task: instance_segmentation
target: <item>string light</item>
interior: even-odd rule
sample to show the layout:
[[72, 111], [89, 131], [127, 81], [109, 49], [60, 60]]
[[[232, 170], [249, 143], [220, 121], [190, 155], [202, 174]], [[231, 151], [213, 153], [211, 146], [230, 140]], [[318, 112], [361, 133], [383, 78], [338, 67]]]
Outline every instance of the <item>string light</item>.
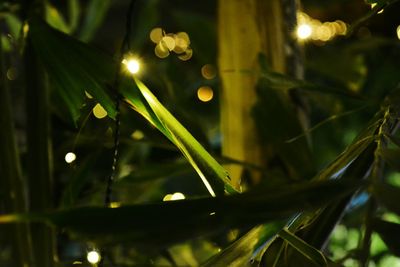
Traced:
[[400, 24], [397, 28], [396, 33], [397, 31], [397, 37], [400, 41]]
[[69, 164], [76, 160], [76, 155], [72, 152], [68, 152], [65, 156], [65, 161]]
[[316, 19], [314, 19], [302, 12], [298, 12], [297, 17], [299, 27], [298, 25], [296, 32], [297, 37], [302, 40], [311, 39], [316, 41], [320, 41], [325, 42], [330, 40], [336, 36], [341, 35], [345, 35], [347, 31], [347, 25], [342, 20], [338, 20], [331, 22], [322, 22]]
[[92, 264], [96, 264], [100, 262], [101, 258], [101, 256], [98, 251], [92, 250], [87, 253], [87, 261]]
[[136, 59], [132, 57], [128, 58], [124, 58], [122, 61], [122, 62], [126, 67], [128, 71], [132, 74], [137, 74], [140, 70], [140, 62]]
[[297, 30], [297, 34], [298, 38], [303, 39], [307, 39], [311, 36], [312, 32], [312, 29], [310, 25], [306, 24], [302, 24], [298, 26]]
[[173, 52], [177, 54], [179, 59], [183, 61], [189, 60], [193, 56], [193, 51], [190, 47], [190, 40], [189, 35], [185, 32], [171, 33], [167, 33], [161, 28], [158, 27], [151, 30], [150, 35], [150, 40], [156, 44], [154, 52], [157, 57], [162, 59], [167, 57]]

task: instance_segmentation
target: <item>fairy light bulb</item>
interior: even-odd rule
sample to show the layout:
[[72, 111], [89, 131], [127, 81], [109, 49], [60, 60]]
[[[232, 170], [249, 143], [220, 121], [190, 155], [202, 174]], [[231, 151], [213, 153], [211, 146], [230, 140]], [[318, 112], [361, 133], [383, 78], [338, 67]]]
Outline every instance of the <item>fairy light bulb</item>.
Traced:
[[68, 152], [65, 156], [65, 161], [70, 164], [71, 163], [76, 160], [76, 155], [72, 152]]
[[298, 38], [303, 39], [303, 40], [308, 38], [310, 37], [312, 33], [312, 29], [310, 25], [308, 24], [302, 24], [298, 26], [297, 30], [297, 34]]
[[92, 264], [96, 264], [100, 262], [101, 258], [100, 254], [98, 254], [100, 253], [94, 250], [87, 252], [87, 261]]
[[123, 59], [122, 63], [126, 66], [127, 70], [132, 74], [137, 74], [140, 70], [140, 63], [137, 59], [133, 58], [125, 58], [127, 59]]

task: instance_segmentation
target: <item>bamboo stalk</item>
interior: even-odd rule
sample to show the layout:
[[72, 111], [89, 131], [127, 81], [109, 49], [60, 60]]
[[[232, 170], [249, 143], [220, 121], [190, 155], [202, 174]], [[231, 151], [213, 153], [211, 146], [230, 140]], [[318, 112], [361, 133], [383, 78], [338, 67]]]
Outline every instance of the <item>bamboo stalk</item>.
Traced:
[[[25, 61], [26, 72], [27, 122], [27, 140], [28, 144], [27, 163], [27, 173], [29, 189], [30, 210], [35, 212], [48, 210], [53, 207], [52, 153], [50, 127], [50, 110], [49, 93], [46, 74], [43, 67], [38, 60], [28, 39], [24, 57]], [[37, 267], [50, 267], [54, 265], [55, 257], [55, 239], [53, 231], [46, 225], [33, 223], [31, 226], [32, 235], [32, 239], [35, 245], [34, 252]]]
[[[219, 23], [218, 27], [219, 37], [218, 47], [219, 53], [218, 59], [220, 76], [222, 81], [221, 104], [221, 130], [223, 138], [222, 147], [222, 154], [237, 160], [249, 162], [261, 166], [265, 165], [266, 152], [262, 151], [251, 114], [252, 108], [256, 100], [255, 88], [258, 78], [258, 55], [261, 51], [268, 56], [270, 66], [276, 71], [283, 72], [285, 68], [284, 40], [281, 8], [279, 0], [266, 1], [258, 0], [218, 0], [218, 11]], [[243, 173], [243, 166], [230, 165], [226, 167], [231, 176], [233, 183], [236, 187], [240, 187], [240, 180]], [[252, 173], [253, 180], [259, 180], [259, 174]]]

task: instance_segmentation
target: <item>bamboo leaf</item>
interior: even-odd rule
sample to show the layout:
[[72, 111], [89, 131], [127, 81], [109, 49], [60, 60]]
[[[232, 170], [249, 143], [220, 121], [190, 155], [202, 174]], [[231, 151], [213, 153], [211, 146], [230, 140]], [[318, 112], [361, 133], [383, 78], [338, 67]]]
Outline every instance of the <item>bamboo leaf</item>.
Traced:
[[379, 235], [383, 240], [393, 254], [399, 257], [400, 257], [400, 253], [399, 249], [400, 245], [400, 226], [399, 224], [386, 221], [378, 219], [375, 219], [372, 224], [374, 229]]
[[32, 18], [29, 22], [29, 37], [36, 53], [44, 65], [48, 73], [55, 85], [57, 90], [66, 103], [74, 121], [78, 119], [80, 113], [79, 111], [83, 104], [85, 90], [91, 94], [105, 109], [111, 118], [115, 118], [116, 111], [114, 101], [108, 94], [107, 85], [114, 79], [115, 65], [111, 58], [95, 48], [91, 48], [86, 45], [67, 35], [57, 31], [50, 27], [44, 22], [37, 18]]
[[46, 222], [69, 231], [80, 238], [107, 243], [117, 241], [126, 241], [152, 245], [160, 245], [175, 242], [202, 235], [230, 227], [244, 227], [253, 226], [268, 221], [287, 218], [296, 211], [314, 209], [357, 189], [361, 183], [345, 183], [334, 181], [327, 182], [307, 183], [279, 188], [267, 189], [259, 189], [255, 191], [235, 195], [176, 201], [151, 204], [124, 206], [118, 208], [88, 207], [71, 209], [45, 213], [4, 215], [0, 216], [0, 223], [6, 223], [30, 221]]
[[52, 27], [61, 31], [65, 33], [69, 33], [70, 31], [70, 29], [66, 22], [64, 18], [54, 6], [48, 3], [45, 6], [45, 16], [47, 23], [52, 26]]
[[85, 15], [85, 19], [80, 33], [80, 39], [84, 41], [88, 41], [92, 38], [96, 31], [103, 21], [111, 4], [111, 0], [91, 0], [88, 5], [87, 7], [87, 11]]
[[308, 244], [303, 240], [287, 230], [288, 229], [283, 229], [283, 230], [279, 232], [279, 236], [286, 240], [289, 244], [302, 254], [313, 262], [318, 266], [327, 266], [328, 262], [322, 252]]
[[[227, 172], [203, 147], [176, 119], [158, 100], [144, 84], [134, 76], [134, 80], [143, 97], [147, 102], [156, 117], [152, 116], [153, 124], [158, 124], [166, 134], [169, 139], [178, 147], [194, 168], [207, 188], [211, 195], [215, 196], [216, 195], [212, 186], [218, 186], [222, 181], [225, 186], [227, 191], [232, 193], [237, 191], [230, 185], [230, 180]], [[208, 179], [212, 178], [211, 185]]]
[[284, 225], [284, 222], [278, 222], [274, 223], [265, 224], [260, 226], [256, 226], [238, 240], [218, 254], [206, 262], [202, 267], [210, 267], [219, 266], [223, 267], [227, 266], [238, 267], [250, 266], [255, 261], [255, 257], [258, 251], [262, 249], [268, 239], [275, 235], [281, 230]]

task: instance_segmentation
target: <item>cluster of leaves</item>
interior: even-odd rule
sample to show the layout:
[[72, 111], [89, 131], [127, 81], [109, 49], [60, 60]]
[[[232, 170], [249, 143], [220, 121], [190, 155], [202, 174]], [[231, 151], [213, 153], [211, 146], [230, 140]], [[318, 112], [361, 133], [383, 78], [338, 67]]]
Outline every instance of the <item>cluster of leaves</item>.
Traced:
[[[399, 221], [386, 220], [388, 212], [400, 215], [398, 204], [400, 189], [393, 184], [393, 175], [399, 167], [400, 141], [396, 135], [400, 109], [400, 91], [394, 90], [399, 77], [389, 74], [395, 70], [398, 44], [387, 40], [372, 40], [366, 45], [353, 40], [343, 40], [321, 49], [315, 54], [324, 59], [322, 63], [312, 59], [309, 67], [313, 82], [305, 82], [272, 72], [264, 66], [258, 85], [258, 100], [253, 113], [264, 146], [274, 152], [275, 157], [267, 168], [260, 168], [265, 176], [261, 185], [243, 193], [232, 186], [225, 170], [201, 143], [210, 148], [206, 135], [196, 131], [194, 138], [168, 110], [173, 109], [180, 119], [186, 122], [185, 117], [179, 113], [180, 106], [167, 109], [138, 76], [133, 77], [120, 70], [118, 60], [83, 42], [90, 39], [110, 6], [110, 1], [92, 1], [87, 7], [85, 20], [77, 38], [72, 35], [78, 27], [79, 1], [69, 1], [70, 22], [66, 23], [55, 7], [46, 4], [46, 15], [49, 25], [37, 16], [30, 17], [26, 22], [29, 28], [25, 41], [43, 65], [50, 79], [54, 102], [62, 101], [65, 107], [54, 110], [54, 123], [63, 126], [73, 124], [84, 126], [77, 141], [66, 132], [57, 132], [56, 141], [69, 148], [74, 141], [80, 154], [89, 154], [72, 171], [56, 165], [62, 190], [58, 208], [52, 211], [21, 214], [0, 215], [0, 223], [31, 222], [45, 223], [66, 231], [76, 240], [89, 242], [108, 250], [109, 260], [122, 264], [148, 264], [224, 266], [343, 266], [349, 258], [365, 264], [371, 259], [378, 261], [370, 250], [370, 244], [376, 232], [389, 248], [383, 252], [399, 256]], [[349, 130], [340, 134], [336, 129], [350, 124], [339, 120], [290, 140], [302, 132], [295, 108], [281, 96], [294, 89], [310, 101], [313, 111], [310, 116], [312, 123], [321, 119], [320, 114], [335, 114], [331, 119], [350, 114], [360, 116], [347, 122], [355, 123], [350, 130], [359, 132], [350, 143], [346, 138], [337, 138], [330, 148], [326, 139], [348, 134]], [[114, 190], [123, 205], [117, 208], [101, 207], [105, 183], [103, 178], [110, 170], [98, 162], [110, 162], [108, 150], [93, 150], [101, 140], [107, 146], [111, 139], [105, 133], [111, 125], [121, 111], [121, 149], [120, 168]], [[349, 227], [362, 223], [363, 227], [358, 246], [339, 258], [327, 245], [333, 230], [345, 215], [343, 223]], [[90, 120], [80, 118], [99, 102], [107, 112], [110, 119], [101, 126]], [[187, 188], [193, 199], [170, 202], [158, 202], [167, 191]], [[120, 252], [113, 246], [120, 244], [135, 251], [136, 260], [113, 258]], [[142, 29], [132, 43], [133, 48], [144, 42], [145, 35], [154, 25], [142, 18], [148, 25], [137, 23]], [[125, 137], [135, 130], [145, 131], [145, 140], [136, 141]], [[226, 239], [226, 232], [234, 229], [240, 229], [240, 238]], [[194, 16], [190, 16], [187, 27], [207, 22]], [[149, 15], [158, 1], [149, 1], [144, 8]], [[327, 64], [329, 59], [321, 54], [343, 51]], [[158, 76], [147, 78], [145, 83], [157, 85]], [[142, 166], [133, 168], [131, 161], [148, 162]], [[60, 158], [67, 150], [56, 148], [56, 157]], [[193, 29], [192, 45], [196, 53], [196, 35]], [[180, 12], [174, 12], [177, 19], [186, 21]], [[116, 109], [115, 100], [121, 101], [121, 110]], [[185, 242], [190, 245], [178, 247], [173, 244]], [[211, 55], [200, 55], [199, 63]], [[91, 100], [85, 99], [85, 90], [92, 96]], [[360, 112], [343, 112], [354, 107]], [[341, 147], [343, 151], [338, 156], [332, 157]], [[360, 68], [368, 68], [367, 74], [360, 72]], [[104, 133], [102, 138], [93, 137], [94, 134]], [[65, 109], [71, 121], [61, 112]], [[387, 2], [379, 1], [380, 6], [386, 6]], [[207, 197], [207, 191], [216, 197]], [[178, 151], [187, 159], [182, 160]], [[355, 83], [353, 90], [347, 88]], [[67, 175], [73, 176], [63, 182]], [[155, 129], [167, 138], [162, 138]], [[165, 161], [170, 156], [174, 161]], [[66, 137], [68, 142], [59, 140]]]

